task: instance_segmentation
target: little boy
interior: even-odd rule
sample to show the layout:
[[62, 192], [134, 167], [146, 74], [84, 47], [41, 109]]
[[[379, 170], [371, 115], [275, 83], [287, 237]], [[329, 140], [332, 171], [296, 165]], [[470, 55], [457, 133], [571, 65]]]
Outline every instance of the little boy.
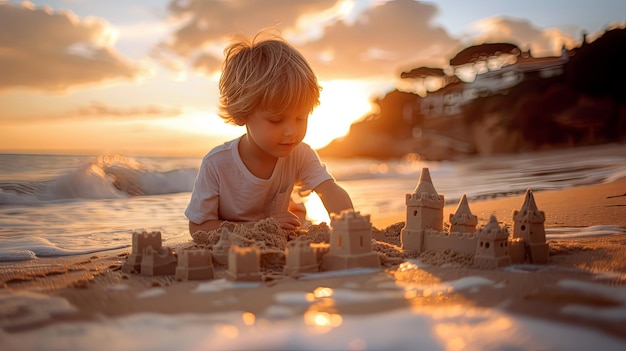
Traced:
[[241, 39], [233, 42], [225, 50], [225, 59], [219, 84], [220, 94], [220, 116], [227, 122], [246, 127], [246, 134], [213, 149], [204, 157], [185, 214], [189, 220], [189, 232], [217, 230], [222, 222], [253, 223], [268, 217], [274, 218], [284, 230], [293, 231], [302, 226], [305, 213], [290, 201], [294, 186], [298, 186], [302, 192], [315, 191], [329, 213], [339, 213], [343, 210], [352, 209], [352, 202], [348, 194], [326, 170], [315, 151], [302, 141], [306, 133], [308, 116], [319, 103], [320, 86], [310, 66], [299, 52], [279, 37], [261, 38], [258, 34], [252, 41]]

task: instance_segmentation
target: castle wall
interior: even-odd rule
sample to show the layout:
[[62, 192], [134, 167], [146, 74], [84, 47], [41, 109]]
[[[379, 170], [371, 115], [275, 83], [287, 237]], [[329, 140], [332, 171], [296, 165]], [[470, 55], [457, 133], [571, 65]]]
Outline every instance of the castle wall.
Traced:
[[462, 233], [456, 232], [448, 233], [443, 231], [439, 231], [426, 229], [424, 234], [422, 251], [440, 251], [445, 249], [449, 249], [458, 253], [474, 255], [476, 247], [477, 240], [475, 235], [470, 233]]
[[515, 238], [509, 241], [509, 255], [511, 259], [512, 264], [518, 264], [523, 263], [527, 261], [526, 255], [526, 251], [525, 242], [519, 238]]
[[305, 272], [315, 272], [319, 271], [319, 264], [314, 250], [308, 242], [298, 241], [292, 241], [287, 246], [285, 251], [286, 257], [286, 263], [284, 267], [284, 274], [291, 274]]
[[183, 250], [178, 253], [178, 263], [175, 272], [175, 276], [177, 280], [205, 280], [214, 278], [214, 274], [211, 253], [209, 249], [198, 249], [194, 250]]
[[414, 253], [420, 253], [424, 251], [423, 246], [424, 248], [423, 239], [423, 229], [408, 229], [411, 227], [406, 227], [401, 230], [401, 243], [403, 250]]

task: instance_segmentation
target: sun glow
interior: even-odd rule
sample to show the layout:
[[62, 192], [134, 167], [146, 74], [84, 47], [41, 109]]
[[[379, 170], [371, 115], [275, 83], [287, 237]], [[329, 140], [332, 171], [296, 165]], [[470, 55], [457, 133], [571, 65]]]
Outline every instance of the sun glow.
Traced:
[[306, 216], [309, 221], [313, 224], [319, 224], [323, 222], [330, 223], [330, 217], [327, 211], [318, 195], [314, 191], [307, 196], [301, 199], [307, 210]]
[[320, 104], [314, 111], [309, 119], [307, 135], [304, 140], [308, 144], [315, 149], [320, 148], [325, 146], [333, 140], [347, 134], [352, 123], [361, 118], [373, 108], [370, 99], [371, 93], [366, 85], [356, 82], [340, 80], [321, 82], [322, 90], [320, 96]]
[[[372, 110], [372, 105], [370, 101], [371, 89], [367, 84], [354, 81], [335, 80], [335, 81], [320, 82], [322, 89], [320, 96], [320, 105], [314, 110], [309, 119], [307, 133], [303, 141], [315, 149], [322, 148], [335, 139], [347, 134], [351, 124]], [[163, 127], [188, 133], [219, 136], [221, 140], [229, 140], [237, 137], [245, 133], [245, 128], [227, 124], [213, 112], [201, 111], [185, 111], [179, 117], [158, 120], [154, 122]]]
[[165, 119], [158, 121], [160, 125], [186, 132], [194, 133], [198, 134], [217, 135], [227, 138], [233, 138], [246, 132], [244, 129], [224, 122], [222, 119], [213, 113], [198, 111], [184, 113], [179, 117], [172, 119]]

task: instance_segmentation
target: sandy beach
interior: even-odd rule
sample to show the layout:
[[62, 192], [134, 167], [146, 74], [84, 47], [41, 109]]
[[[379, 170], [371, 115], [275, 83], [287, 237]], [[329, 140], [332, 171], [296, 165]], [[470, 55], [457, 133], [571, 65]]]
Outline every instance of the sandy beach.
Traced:
[[[557, 238], [549, 235], [550, 259], [546, 265], [518, 265], [492, 270], [471, 268], [452, 258], [440, 260], [406, 259], [397, 253], [404, 212], [390, 218], [372, 218], [374, 247], [384, 257], [381, 270], [357, 269], [288, 277], [277, 272], [265, 272], [264, 281], [248, 283], [226, 281], [216, 272], [217, 279], [209, 281], [176, 281], [173, 276], [153, 277], [123, 273], [121, 268], [131, 248], [90, 255], [0, 263], [0, 345], [3, 350], [49, 349], [46, 345], [30, 340], [33, 335], [61, 324], [103, 323], [148, 313], [169, 316], [185, 316], [189, 314], [220, 315], [216, 320], [198, 322], [219, 325], [223, 328], [204, 341], [204, 349], [289, 349], [290, 342], [269, 345], [244, 343], [236, 337], [246, 328], [278, 330], [277, 321], [294, 320], [316, 330], [309, 335], [325, 335], [342, 324], [347, 329], [353, 319], [388, 318], [389, 314], [408, 310], [422, 318], [443, 318], [440, 313], [461, 310], [465, 319], [472, 310], [473, 317], [496, 321], [505, 317], [494, 317], [494, 312], [519, 319], [546, 322], [600, 335], [606, 349], [618, 349], [626, 343], [626, 178], [610, 183], [534, 193], [537, 205], [546, 215], [545, 226], [549, 233], [583, 228], [580, 237]], [[471, 210], [478, 218], [479, 227], [493, 214], [504, 224], [512, 224], [511, 212], [520, 208], [524, 197], [520, 195], [469, 202]], [[461, 320], [438, 323], [431, 333], [442, 343], [436, 349], [452, 350], [493, 348], [484, 340], [473, 339], [479, 335], [489, 339], [484, 327], [476, 334], [446, 334], [444, 326], [467, 323]], [[361, 336], [346, 344], [317, 344], [311, 340], [311, 349], [377, 349], [374, 336], [368, 336], [353, 330], [343, 331]], [[525, 343], [517, 349], [558, 349], [575, 339], [545, 345]], [[496, 334], [510, 329], [522, 334], [521, 322], [509, 326], [505, 320], [490, 326]], [[228, 330], [227, 316], [233, 316], [243, 327]], [[80, 342], [76, 348], [61, 343], [50, 349], [82, 349]], [[447, 205], [444, 212], [445, 220], [457, 205]], [[175, 249], [191, 246], [191, 242], [176, 244]], [[585, 349], [588, 345], [577, 344], [573, 349]], [[132, 344], [124, 343], [124, 349], [135, 349]], [[106, 335], [99, 335], [93, 340], [106, 340]], [[102, 345], [86, 349], [108, 349]], [[479, 316], [487, 310], [490, 316]]]

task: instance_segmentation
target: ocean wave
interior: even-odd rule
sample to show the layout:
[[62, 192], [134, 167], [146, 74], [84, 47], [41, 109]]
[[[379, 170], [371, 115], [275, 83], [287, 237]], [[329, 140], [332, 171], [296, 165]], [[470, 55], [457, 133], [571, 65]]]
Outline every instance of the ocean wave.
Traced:
[[597, 226], [583, 227], [568, 227], [550, 228], [546, 228], [546, 239], [550, 240], [553, 239], [566, 239], [570, 238], [572, 239], [586, 237], [600, 236], [609, 235], [626, 234], [626, 228], [621, 226], [613, 225], [595, 225]]
[[0, 261], [23, 261], [36, 259], [37, 257], [36, 253], [30, 250], [0, 250]]
[[87, 254], [124, 248], [130, 245], [118, 245], [107, 247], [97, 247], [79, 250], [74, 250], [62, 248], [44, 238], [33, 236], [27, 236], [17, 239], [10, 239], [4, 242], [0, 250], [0, 262], [5, 261], [23, 261], [46, 257], [51, 257], [70, 256]]
[[196, 168], [184, 168], [169, 170], [157, 170], [145, 163], [140, 162], [133, 158], [119, 155], [110, 156], [102, 155], [82, 163], [65, 173], [48, 180], [34, 181], [17, 181], [0, 183], [0, 205], [31, 205], [41, 203], [77, 199], [108, 199], [123, 198], [133, 196], [144, 196], [170, 194], [191, 191], [197, 172]]

